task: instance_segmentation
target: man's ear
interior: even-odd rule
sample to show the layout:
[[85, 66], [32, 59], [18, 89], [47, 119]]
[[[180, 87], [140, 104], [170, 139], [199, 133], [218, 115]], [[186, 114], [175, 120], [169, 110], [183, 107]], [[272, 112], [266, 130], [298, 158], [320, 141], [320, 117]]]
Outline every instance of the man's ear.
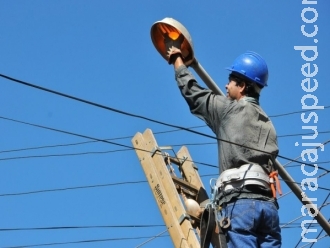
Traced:
[[244, 94], [246, 88], [246, 84], [245, 81], [242, 81], [241, 85], [238, 87], [240, 88], [239, 91], [241, 94]]

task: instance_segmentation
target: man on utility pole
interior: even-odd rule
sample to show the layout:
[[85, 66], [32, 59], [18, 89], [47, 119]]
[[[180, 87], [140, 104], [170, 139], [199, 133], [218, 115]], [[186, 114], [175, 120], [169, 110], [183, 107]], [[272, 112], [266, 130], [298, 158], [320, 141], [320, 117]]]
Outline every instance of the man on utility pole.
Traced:
[[222, 209], [222, 215], [230, 220], [230, 226], [225, 231], [229, 248], [238, 247], [262, 247], [281, 247], [281, 231], [279, 225], [278, 207], [274, 182], [277, 177], [274, 166], [276, 157], [278, 153], [277, 138], [275, 130], [269, 118], [259, 105], [259, 99], [260, 93], [264, 86], [267, 86], [268, 72], [267, 64], [259, 54], [250, 51], [244, 53], [237, 57], [231, 67], [227, 68], [230, 72], [228, 81], [226, 85], [227, 97], [214, 94], [211, 90], [201, 87], [184, 63], [184, 56], [180, 50], [183, 39], [182, 34], [178, 37], [167, 35], [164, 40], [169, 64], [174, 65], [176, 79], [178, 86], [190, 109], [191, 113], [204, 121], [216, 135], [219, 141], [220, 167], [221, 172], [216, 185], [218, 189], [217, 203]]

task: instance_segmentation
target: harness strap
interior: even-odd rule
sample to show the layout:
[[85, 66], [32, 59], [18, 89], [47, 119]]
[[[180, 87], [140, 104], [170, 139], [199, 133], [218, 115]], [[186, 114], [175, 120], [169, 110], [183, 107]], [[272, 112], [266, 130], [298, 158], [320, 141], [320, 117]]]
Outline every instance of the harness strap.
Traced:
[[282, 195], [282, 193], [279, 179], [278, 178], [278, 171], [275, 171], [271, 172], [269, 176], [270, 180], [270, 185], [272, 192], [274, 198], [276, 198], [276, 192], [277, 190], [279, 194]]
[[238, 168], [228, 169], [221, 173], [217, 181], [216, 186], [221, 190], [225, 191], [230, 189], [237, 188], [247, 185], [259, 185], [264, 187], [269, 188], [270, 179], [261, 166], [257, 164], [245, 164]]
[[205, 209], [201, 217], [200, 227], [201, 233], [200, 231], [201, 248], [209, 248], [209, 247], [212, 242], [212, 246], [218, 248], [227, 248], [226, 236], [225, 235], [222, 230], [222, 229], [218, 224], [216, 218], [215, 212], [210, 203]]

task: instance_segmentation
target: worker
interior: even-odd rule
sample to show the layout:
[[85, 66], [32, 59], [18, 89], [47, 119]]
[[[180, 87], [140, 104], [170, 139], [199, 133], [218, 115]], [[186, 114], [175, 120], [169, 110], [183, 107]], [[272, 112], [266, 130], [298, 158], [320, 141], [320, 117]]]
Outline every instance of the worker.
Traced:
[[221, 208], [221, 214], [230, 220], [230, 226], [225, 231], [228, 248], [270, 247], [275, 248], [281, 247], [281, 231], [279, 225], [278, 207], [272, 179], [276, 178], [275, 159], [278, 153], [277, 136], [273, 125], [269, 118], [259, 105], [259, 98], [261, 90], [267, 85], [268, 75], [267, 64], [259, 54], [251, 51], [246, 52], [237, 57], [228, 69], [230, 74], [226, 86], [227, 96], [216, 95], [211, 90], [201, 87], [188, 69], [181, 51], [181, 45], [183, 41], [182, 34], [175, 40], [166, 35], [164, 41], [167, 53], [168, 63], [174, 65], [176, 80], [182, 95], [188, 104], [191, 113], [204, 121], [212, 130], [220, 141], [218, 149], [220, 157], [220, 174], [216, 185], [218, 190], [217, 203]]

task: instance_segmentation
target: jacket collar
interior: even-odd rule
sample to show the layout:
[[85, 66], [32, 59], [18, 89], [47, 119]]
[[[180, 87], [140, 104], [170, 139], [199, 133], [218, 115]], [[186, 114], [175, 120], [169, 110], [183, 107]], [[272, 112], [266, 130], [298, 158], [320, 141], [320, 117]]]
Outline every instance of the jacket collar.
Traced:
[[251, 97], [245, 96], [241, 99], [244, 100], [245, 100], [245, 101], [259, 105], [259, 100], [260, 99]]

